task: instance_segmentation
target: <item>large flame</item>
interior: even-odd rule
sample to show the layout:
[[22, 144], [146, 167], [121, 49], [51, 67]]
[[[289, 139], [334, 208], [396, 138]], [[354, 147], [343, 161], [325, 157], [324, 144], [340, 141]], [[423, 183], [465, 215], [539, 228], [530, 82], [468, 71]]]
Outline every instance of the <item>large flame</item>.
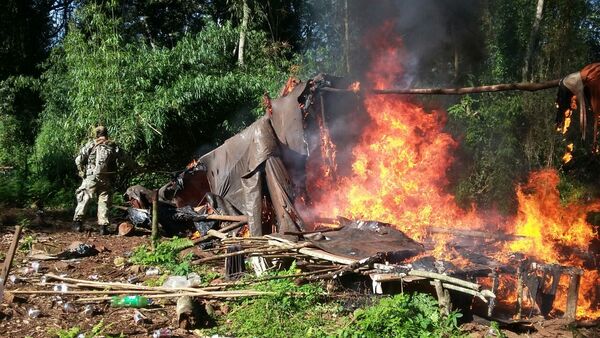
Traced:
[[[526, 237], [517, 241], [509, 242], [496, 258], [506, 262], [510, 253], [519, 252], [543, 262], [583, 267], [583, 259], [577, 257], [577, 252], [587, 252], [590, 241], [597, 235], [585, 218], [588, 211], [600, 209], [600, 201], [583, 206], [561, 204], [557, 188], [559, 178], [556, 172], [550, 169], [531, 174], [529, 183], [516, 189], [519, 206], [518, 215], [512, 219], [491, 221], [474, 210], [466, 211], [457, 206], [453, 195], [446, 190], [448, 182], [446, 174], [453, 161], [452, 153], [458, 144], [451, 136], [443, 131], [446, 121], [446, 113], [441, 111], [427, 112], [420, 106], [400, 96], [371, 94], [364, 92], [364, 105], [372, 121], [364, 130], [360, 142], [353, 149], [352, 175], [331, 180], [332, 170], [335, 171], [334, 151], [321, 150], [321, 155], [327, 154], [321, 180], [316, 180], [312, 188], [332, 192], [319, 194], [314, 204], [317, 213], [324, 216], [342, 216], [355, 219], [377, 220], [395, 225], [415, 239], [426, 238], [430, 226], [474, 230], [502, 231]], [[402, 56], [402, 43], [400, 39], [390, 37], [391, 24], [384, 24], [382, 29], [369, 38], [370, 48], [375, 54], [372, 59], [367, 87], [376, 88], [393, 87], [402, 72], [399, 61]], [[592, 318], [600, 317], [598, 306], [598, 272], [586, 270], [581, 281], [578, 316]], [[448, 235], [435, 237], [438, 247], [433, 253], [437, 258], [448, 257], [453, 251], [443, 249]], [[557, 297], [555, 308], [564, 311], [567, 293], [561, 292]], [[562, 282], [559, 292], [567, 287]], [[376, 40], [375, 36], [387, 38]], [[329, 143], [329, 138], [321, 137]]]

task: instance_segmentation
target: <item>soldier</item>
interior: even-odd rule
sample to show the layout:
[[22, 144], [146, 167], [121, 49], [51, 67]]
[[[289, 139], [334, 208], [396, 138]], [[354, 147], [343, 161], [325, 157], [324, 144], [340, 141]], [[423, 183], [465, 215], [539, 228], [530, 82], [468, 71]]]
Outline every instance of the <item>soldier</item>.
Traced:
[[107, 215], [111, 200], [111, 187], [118, 165], [124, 163], [129, 165], [130, 160], [126, 157], [121, 149], [111, 140], [109, 140], [107, 129], [103, 126], [98, 126], [95, 130], [95, 139], [89, 142], [81, 148], [75, 160], [79, 175], [83, 180], [81, 185], [76, 191], [77, 204], [73, 220], [73, 230], [80, 232], [83, 231], [82, 223], [89, 203], [92, 198], [98, 198], [97, 220], [100, 234], [104, 235], [108, 234], [108, 230], [109, 220]]

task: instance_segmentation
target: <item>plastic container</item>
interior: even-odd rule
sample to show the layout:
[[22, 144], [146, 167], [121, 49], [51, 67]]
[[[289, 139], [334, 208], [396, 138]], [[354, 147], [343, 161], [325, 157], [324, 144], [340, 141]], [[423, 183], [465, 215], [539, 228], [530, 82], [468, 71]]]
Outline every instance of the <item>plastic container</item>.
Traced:
[[145, 271], [146, 276], [155, 276], [160, 275], [160, 269], [156, 268], [150, 268]]
[[39, 273], [40, 269], [40, 262], [36, 261], [32, 262], [31, 261], [31, 266], [32, 270], [36, 273]]
[[161, 328], [163, 329], [155, 330], [152, 336], [154, 338], [160, 338], [173, 337], [173, 332], [171, 329], [167, 328]]
[[135, 324], [139, 324], [144, 322], [146, 318], [142, 313], [136, 310], [134, 313], [133, 317]]
[[28, 311], [28, 316], [32, 318], [38, 318], [41, 313], [41, 311], [39, 309], [31, 308]]
[[91, 317], [93, 316], [95, 312], [95, 307], [92, 305], [90, 304], [85, 306], [82, 312], [83, 315], [87, 317]]
[[63, 304], [63, 311], [67, 313], [77, 313], [78, 311], [76, 307], [71, 303], [69, 302], [67, 302]]
[[115, 307], [123, 307], [138, 308], [142, 308], [146, 307], [152, 303], [148, 298], [138, 295], [133, 296], [126, 296], [120, 297], [116, 296], [112, 297], [111, 301], [111, 305]]
[[191, 286], [190, 281], [184, 276], [170, 276], [163, 284], [162, 286], [166, 288], [172, 288], [174, 289], [179, 288], [187, 288]]

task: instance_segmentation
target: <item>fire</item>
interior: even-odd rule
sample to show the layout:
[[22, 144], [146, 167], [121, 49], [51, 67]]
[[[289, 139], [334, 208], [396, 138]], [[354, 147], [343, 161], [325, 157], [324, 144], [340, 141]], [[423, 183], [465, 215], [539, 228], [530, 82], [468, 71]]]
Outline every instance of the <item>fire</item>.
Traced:
[[193, 159], [186, 167], [188, 169], [194, 168], [198, 163], [197, 159]]
[[348, 89], [355, 93], [358, 93], [360, 90], [360, 82], [358, 81], [354, 81], [348, 88]]
[[[447, 115], [442, 111], [425, 111], [421, 106], [402, 97], [364, 92], [364, 106], [372, 122], [364, 128], [360, 141], [353, 149], [352, 175], [330, 179], [335, 173], [335, 151], [322, 120], [319, 125], [324, 146], [321, 150], [323, 165], [320, 173], [308, 173], [313, 176], [308, 184], [316, 214], [330, 217], [338, 215], [353, 219], [376, 220], [394, 225], [416, 240], [421, 240], [428, 236], [428, 227], [456, 228], [467, 230], [502, 231], [508, 234], [520, 235], [525, 238], [507, 242], [504, 249], [494, 255], [500, 262], [508, 263], [510, 254], [517, 252], [522, 253], [541, 262], [583, 267], [585, 259], [578, 257], [577, 252], [587, 252], [590, 241], [598, 236], [586, 221], [587, 212], [600, 210], [600, 201], [582, 205], [561, 205], [558, 189], [559, 177], [555, 170], [548, 169], [532, 173], [527, 184], [517, 187], [516, 193], [519, 204], [518, 213], [515, 217], [493, 222], [495, 229], [490, 229], [490, 217], [474, 210], [463, 210], [456, 204], [454, 196], [447, 191], [448, 180], [446, 174], [454, 160], [452, 154], [458, 144], [444, 129]], [[368, 42], [375, 54], [371, 63], [371, 70], [367, 77], [370, 87], [378, 89], [392, 87], [403, 71], [398, 61], [402, 56], [402, 41], [389, 33], [392, 25], [386, 24]], [[581, 281], [578, 317], [600, 318], [598, 279], [599, 272], [585, 269]], [[445, 258], [460, 265], [468, 264], [459, 253], [445, 246], [450, 235], [439, 235], [434, 236], [437, 246], [433, 252], [436, 258]], [[564, 311], [566, 302], [565, 281], [560, 282], [554, 308]], [[503, 281], [503, 285], [512, 286], [512, 292], [516, 293], [515, 282]]]

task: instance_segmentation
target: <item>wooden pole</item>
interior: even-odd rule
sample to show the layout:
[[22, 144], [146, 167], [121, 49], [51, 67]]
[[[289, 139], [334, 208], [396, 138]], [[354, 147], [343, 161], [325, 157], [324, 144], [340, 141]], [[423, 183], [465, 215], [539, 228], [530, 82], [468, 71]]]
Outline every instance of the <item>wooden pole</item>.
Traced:
[[3, 298], [4, 289], [6, 282], [15, 254], [22, 230], [20, 225], [15, 226], [15, 230], [11, 244], [5, 258], [1, 276], [0, 275], [1, 280], [0, 287], [0, 302], [2, 302]]
[[152, 248], [155, 249], [157, 244], [158, 238], [158, 190], [155, 190], [153, 194], [152, 201], [152, 232], [151, 234]]
[[576, 319], [576, 310], [577, 306], [579, 289], [580, 285], [580, 279], [581, 275], [577, 274], [571, 274], [570, 279], [567, 297], [567, 305], [565, 313], [565, 317], [569, 319]]
[[502, 84], [478, 86], [474, 87], [452, 88], [423, 88], [401, 89], [375, 89], [371, 91], [376, 94], [401, 94], [434, 95], [458, 95], [487, 92], [510, 91], [514, 90], [529, 91], [535, 91], [557, 87], [560, 80], [556, 78], [556, 80], [547, 81], [539, 83], [516, 83]]
[[[477, 93], [507, 91], [519, 90], [524, 91], [535, 91], [553, 88], [557, 87], [560, 80], [558, 79], [537, 83], [514, 83], [490, 85], [456, 88], [413, 88], [401, 89], [397, 88], [381, 89], [376, 89], [366, 90], [367, 93], [380, 94], [423, 95], [460, 95]], [[325, 87], [320, 89], [320, 90], [333, 93], [355, 93], [355, 91], [350, 89], [344, 89], [329, 87]]]

